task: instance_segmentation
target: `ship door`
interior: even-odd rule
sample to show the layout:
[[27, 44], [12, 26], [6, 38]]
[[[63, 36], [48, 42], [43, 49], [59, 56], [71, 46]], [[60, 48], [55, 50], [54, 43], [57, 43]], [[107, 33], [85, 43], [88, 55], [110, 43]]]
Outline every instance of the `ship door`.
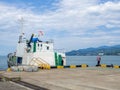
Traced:
[[57, 55], [57, 53], [55, 53], [55, 65], [58, 66], [63, 66], [64, 61], [63, 60], [61, 55]]
[[22, 63], [22, 57], [18, 57], [17, 60], [17, 65], [21, 65]]
[[62, 57], [60, 54], [58, 57], [58, 65], [63, 66], [63, 62]]

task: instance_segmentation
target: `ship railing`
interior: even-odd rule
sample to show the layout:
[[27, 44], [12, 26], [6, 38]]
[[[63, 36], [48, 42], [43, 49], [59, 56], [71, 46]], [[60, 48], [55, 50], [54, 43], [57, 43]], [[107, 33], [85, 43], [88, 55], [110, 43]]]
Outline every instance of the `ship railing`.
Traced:
[[65, 53], [65, 49], [54, 49], [55, 52], [64, 53]]
[[46, 62], [46, 61], [39, 57], [37, 58], [32, 58], [32, 59], [29, 64], [30, 65], [36, 65], [37, 63], [38, 67], [40, 67], [42, 69], [50, 69], [50, 64]]

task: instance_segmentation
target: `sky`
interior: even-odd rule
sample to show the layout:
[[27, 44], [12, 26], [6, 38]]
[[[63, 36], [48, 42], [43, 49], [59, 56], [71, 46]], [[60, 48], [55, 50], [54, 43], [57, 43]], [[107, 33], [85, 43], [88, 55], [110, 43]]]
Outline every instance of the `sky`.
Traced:
[[65, 49], [65, 51], [77, 50], [79, 49], [91, 47], [97, 47], [106, 45], [108, 46], [115, 45], [119, 45], [120, 43], [120, 0], [0, 0], [0, 55], [6, 55], [11, 52], [15, 52], [19, 36], [21, 31], [21, 26], [20, 19], [22, 18], [24, 19], [23, 24], [23, 31], [28, 39], [29, 39], [32, 33], [36, 34], [37, 35], [41, 30], [44, 34], [45, 35], [38, 37], [42, 40], [50, 40], [50, 39], [54, 40], [54, 48], [57, 49]]

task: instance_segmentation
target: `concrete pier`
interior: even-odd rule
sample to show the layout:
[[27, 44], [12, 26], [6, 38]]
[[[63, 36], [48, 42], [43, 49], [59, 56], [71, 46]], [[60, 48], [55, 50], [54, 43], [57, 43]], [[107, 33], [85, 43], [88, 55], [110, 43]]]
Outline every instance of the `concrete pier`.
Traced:
[[58, 69], [44, 70], [40, 70], [37, 72], [2, 72], [2, 76], [3, 75], [6, 77], [12, 78], [17, 77], [21, 77], [21, 80], [38, 86], [46, 88], [52, 90], [120, 90], [120, 69], [108, 68], [93, 67], [90, 67], [86, 68], [78, 68], [72, 69], [68, 68], [64, 69]]

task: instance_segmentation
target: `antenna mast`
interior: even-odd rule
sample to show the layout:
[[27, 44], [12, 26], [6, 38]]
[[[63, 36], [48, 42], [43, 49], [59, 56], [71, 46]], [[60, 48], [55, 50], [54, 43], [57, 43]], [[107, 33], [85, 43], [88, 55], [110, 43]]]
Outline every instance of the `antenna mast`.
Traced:
[[20, 20], [19, 18], [20, 26], [20, 30], [19, 43], [23, 42], [22, 41], [22, 40], [24, 33], [23, 31], [24, 19], [22, 16]]
[[24, 19], [22, 16], [21, 19], [19, 20], [21, 27], [20, 25], [20, 30], [21, 36], [24, 32], [23, 31]]

